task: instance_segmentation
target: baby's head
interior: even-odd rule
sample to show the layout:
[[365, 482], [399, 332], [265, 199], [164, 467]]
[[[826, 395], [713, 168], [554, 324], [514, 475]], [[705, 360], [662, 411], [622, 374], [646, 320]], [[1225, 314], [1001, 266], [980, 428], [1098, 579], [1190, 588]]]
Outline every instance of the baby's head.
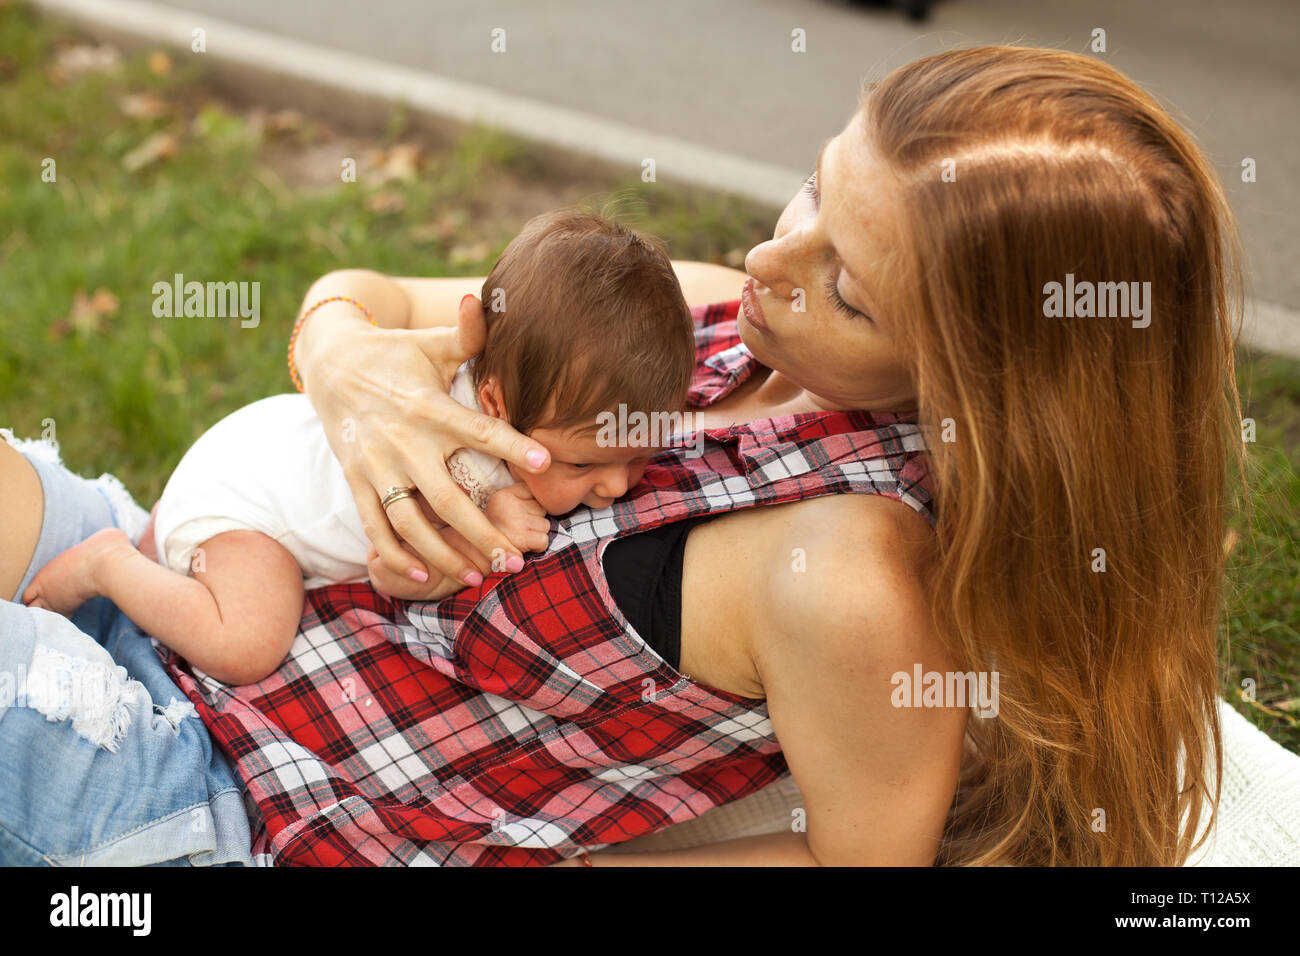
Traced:
[[601, 412], [618, 416], [620, 403], [627, 413], [674, 413], [683, 410], [695, 363], [693, 322], [663, 243], [598, 215], [563, 209], [533, 218], [504, 250], [483, 285], [482, 300], [487, 319], [487, 345], [472, 367], [476, 394], [485, 413], [503, 419], [550, 450], [551, 464], [543, 474], [531, 475], [509, 466], [549, 514], [560, 515], [582, 504], [604, 508], [638, 482], [649, 459], [662, 445], [609, 444], [601, 434]]

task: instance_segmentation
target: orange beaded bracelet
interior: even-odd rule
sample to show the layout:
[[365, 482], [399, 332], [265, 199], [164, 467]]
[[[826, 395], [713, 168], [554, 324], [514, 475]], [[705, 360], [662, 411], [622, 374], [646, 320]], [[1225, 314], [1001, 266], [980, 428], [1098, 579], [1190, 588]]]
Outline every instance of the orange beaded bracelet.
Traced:
[[306, 310], [297, 320], [290, 336], [287, 350], [288, 364], [291, 380], [299, 392], [304, 392], [303, 386], [294, 361], [294, 347], [304, 322], [316, 309], [330, 302], [339, 301], [350, 303], [360, 309], [372, 325], [378, 326], [372, 314], [363, 304], [352, 298], [344, 296], [333, 296], [318, 301]]

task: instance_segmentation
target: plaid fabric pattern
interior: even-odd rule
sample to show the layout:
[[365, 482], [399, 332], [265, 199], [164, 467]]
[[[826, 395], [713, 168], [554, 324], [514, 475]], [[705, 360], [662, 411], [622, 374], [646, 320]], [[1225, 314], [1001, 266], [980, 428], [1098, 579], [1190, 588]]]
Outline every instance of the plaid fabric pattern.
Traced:
[[[258, 861], [278, 865], [542, 865], [658, 830], [764, 788], [788, 772], [764, 703], [705, 686], [672, 669], [631, 628], [611, 598], [599, 561], [608, 542], [632, 532], [706, 512], [723, 512], [833, 493], [883, 494], [900, 499], [933, 521], [922, 438], [914, 422], [860, 412], [821, 412], [704, 431], [703, 454], [682, 446], [657, 453], [637, 488], [605, 510], [578, 509], [552, 521], [550, 546], [515, 575], [498, 574], [437, 604], [393, 601], [362, 584], [338, 585], [308, 591], [298, 636], [283, 667], [261, 684], [232, 688], [213, 681], [164, 649], [164, 659], [245, 785]], [[698, 364], [690, 399], [695, 408], [713, 403], [745, 380], [758, 365], [736, 334], [738, 301], [696, 309]]]

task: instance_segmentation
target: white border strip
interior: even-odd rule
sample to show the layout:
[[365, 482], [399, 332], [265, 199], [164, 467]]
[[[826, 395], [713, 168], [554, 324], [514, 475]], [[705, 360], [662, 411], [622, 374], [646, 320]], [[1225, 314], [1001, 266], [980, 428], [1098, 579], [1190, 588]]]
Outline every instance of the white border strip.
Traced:
[[[257, 72], [269, 70], [319, 85], [408, 104], [414, 110], [464, 123], [483, 123], [538, 142], [593, 157], [640, 172], [642, 159], [654, 158], [657, 173], [672, 181], [735, 195], [780, 208], [796, 193], [806, 173], [770, 165], [538, 101], [522, 98], [477, 85], [245, 27], [195, 11], [179, 10], [141, 0], [32, 0], [37, 6], [86, 24], [97, 25], [172, 46], [189, 48], [194, 27], [206, 29], [208, 56]], [[1300, 312], [1281, 305], [1249, 301], [1240, 341], [1261, 350], [1300, 356]]]
[[84, 23], [101, 25], [149, 40], [188, 49], [196, 26], [206, 30], [206, 55], [256, 71], [270, 68], [278, 73], [322, 85], [409, 104], [412, 109], [465, 123], [484, 123], [528, 139], [599, 158], [640, 173], [643, 159], [654, 158], [657, 178], [737, 195], [782, 209], [797, 191], [807, 172], [773, 166], [535, 100], [518, 97], [482, 86], [313, 44], [224, 21], [202, 12], [178, 10], [140, 0], [34, 0], [37, 6]]

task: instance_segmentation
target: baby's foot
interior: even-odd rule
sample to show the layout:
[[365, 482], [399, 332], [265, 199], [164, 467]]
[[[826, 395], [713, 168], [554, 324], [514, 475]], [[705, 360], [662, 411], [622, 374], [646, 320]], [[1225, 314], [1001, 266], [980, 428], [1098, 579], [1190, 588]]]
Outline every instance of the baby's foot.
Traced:
[[96, 571], [102, 562], [115, 554], [128, 554], [134, 551], [128, 536], [121, 528], [104, 528], [50, 560], [37, 574], [23, 595], [23, 602], [30, 606], [43, 608], [71, 617], [87, 600], [100, 594], [96, 581]]

